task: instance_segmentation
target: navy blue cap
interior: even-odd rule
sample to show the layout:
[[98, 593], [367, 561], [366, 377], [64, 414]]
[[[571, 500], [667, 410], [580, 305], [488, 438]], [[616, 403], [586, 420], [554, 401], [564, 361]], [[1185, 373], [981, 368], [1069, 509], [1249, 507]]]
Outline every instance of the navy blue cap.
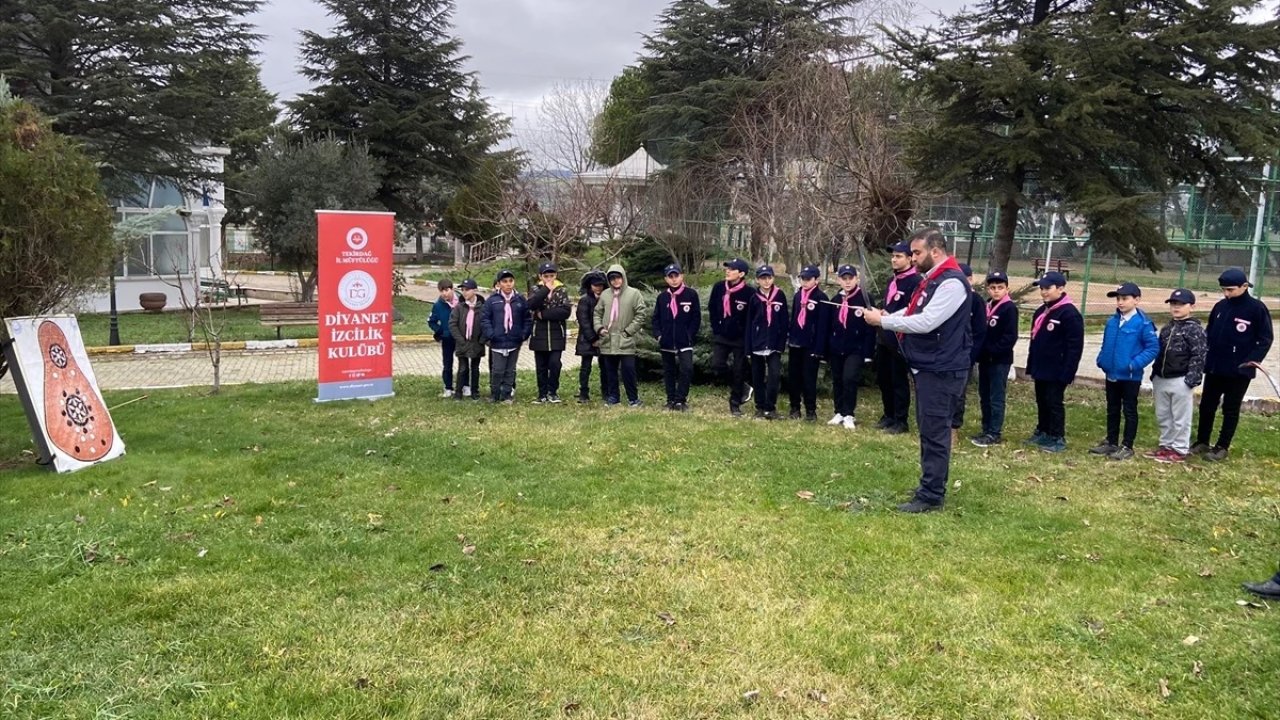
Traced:
[[554, 273], [559, 272], [555, 264], [550, 262], [543, 262], [539, 267], [539, 274]]
[[1052, 286], [1066, 287], [1066, 279], [1062, 273], [1055, 271], [1045, 272], [1038, 282], [1039, 287], [1043, 289]]
[[682, 274], [682, 270], [679, 264], [673, 263], [665, 267], [663, 275], [666, 276]]
[[724, 262], [723, 267], [745, 273], [750, 272], [750, 266], [746, 261], [740, 258], [734, 258], [734, 259]]
[[1195, 304], [1196, 299], [1194, 293], [1184, 288], [1174, 289], [1165, 303]]
[[761, 265], [755, 270], [756, 277], [769, 276], [771, 277], [775, 275], [773, 268], [769, 265]]
[[852, 265], [846, 264], [837, 267], [837, 276], [845, 276], [847, 275], [857, 277], [858, 273], [857, 268]]
[[460, 283], [460, 289], [477, 289], [478, 285], [476, 281], [471, 278], [467, 278]]
[[1006, 273], [1002, 271], [992, 271], [985, 277], [985, 284], [999, 283], [1009, 285], [1009, 279]]
[[1107, 297], [1112, 298], [1123, 296], [1140, 297], [1141, 291], [1137, 284], [1131, 282], [1127, 282], [1121, 284], [1117, 289], [1107, 292]]
[[509, 277], [515, 279], [515, 274], [508, 269], [501, 269], [497, 274], [495, 279], [495, 283], [505, 278]]
[[971, 277], [973, 274], [972, 268], [968, 264], [964, 263], [959, 263], [959, 267], [962, 273], [967, 277]]
[[910, 244], [905, 242], [899, 242], [889, 247], [889, 251], [892, 253], [898, 253], [907, 255], [911, 255]]
[[821, 275], [821, 271], [817, 266], [811, 265], [807, 265], [800, 270], [799, 277], [802, 279], [818, 279]]
[[1218, 280], [1220, 287], [1247, 287], [1251, 285], [1248, 280], [1243, 270], [1239, 268], [1232, 267], [1224, 271], [1220, 276]]

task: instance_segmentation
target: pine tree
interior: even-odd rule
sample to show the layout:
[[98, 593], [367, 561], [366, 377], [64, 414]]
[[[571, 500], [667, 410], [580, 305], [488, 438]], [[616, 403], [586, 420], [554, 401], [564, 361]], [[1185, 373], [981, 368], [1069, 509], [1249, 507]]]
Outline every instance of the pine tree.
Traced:
[[462, 42], [451, 34], [452, 0], [383, 0], [374, 4], [360, 0], [319, 0], [336, 22], [332, 36], [305, 31], [302, 45], [303, 73], [319, 85], [288, 104], [294, 121], [304, 132], [366, 143], [372, 156], [382, 161], [383, 174], [377, 200], [406, 219], [430, 218], [442, 210], [443, 194], [434, 189], [463, 185], [487, 152], [507, 134], [507, 122], [495, 115], [481, 96], [472, 74], [463, 70]]
[[990, 267], [1006, 269], [1020, 209], [1035, 201], [1055, 200], [1087, 217], [1096, 247], [1147, 267], [1158, 269], [1157, 253], [1168, 246], [1159, 228], [1159, 198], [1180, 183], [1203, 183], [1220, 203], [1240, 213], [1248, 208], [1260, 184], [1260, 164], [1272, 158], [1280, 145], [1280, 122], [1272, 93], [1280, 79], [1274, 48], [1280, 45], [1280, 22], [1247, 20], [1258, 0], [1218, 0], [1196, 4], [1170, 0], [1069, 2], [985, 0], [973, 10], [950, 18], [939, 33], [898, 33], [893, 36], [894, 54], [938, 103], [935, 122], [910, 137], [911, 161], [920, 179], [938, 190], [994, 199], [1002, 210]]
[[83, 142], [87, 151], [99, 159], [108, 188], [115, 194], [123, 194], [143, 177], [164, 176], [191, 187], [210, 175], [195, 150], [219, 130], [233, 125], [230, 114], [236, 90], [211, 80], [211, 70], [251, 58], [257, 38], [248, 19], [262, 3], [258, 0], [28, 0], [0, 3], [0, 72], [8, 75], [14, 94], [27, 100], [53, 120], [55, 131]]

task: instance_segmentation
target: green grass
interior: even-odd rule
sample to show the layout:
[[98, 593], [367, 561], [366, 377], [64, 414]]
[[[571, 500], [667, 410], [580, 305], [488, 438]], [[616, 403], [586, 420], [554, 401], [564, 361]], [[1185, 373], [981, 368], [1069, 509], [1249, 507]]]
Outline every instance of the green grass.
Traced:
[[[891, 509], [915, 487], [918, 454], [914, 439], [800, 424], [729, 420], [718, 390], [696, 389], [691, 415], [564, 406], [491, 406], [434, 399], [439, 382], [409, 378], [388, 402], [315, 405], [313, 383], [233, 387], [213, 399], [192, 391], [160, 391], [114, 412], [129, 455], [82, 473], [58, 477], [31, 467], [23, 415], [13, 396], [0, 397], [0, 712], [6, 718], [608, 718], [1272, 718], [1280, 682], [1276, 607], [1240, 607], [1238, 583], [1271, 573], [1279, 547], [1275, 418], [1246, 416], [1229, 464], [1176, 467], [1099, 461], [1084, 454], [1103, 418], [1097, 391], [1070, 391], [1070, 452], [1053, 457], [1012, 445], [958, 453], [946, 512], [904, 517]], [[1009, 436], [1022, 437], [1032, 422], [1028, 388], [1014, 388]], [[1139, 440], [1149, 446], [1154, 430], [1148, 402]], [[872, 423], [878, 399], [867, 397], [860, 420]], [[138, 396], [108, 392], [111, 405]]]
[[[158, 313], [132, 312], [119, 314], [119, 334], [122, 343], [128, 345], [140, 344], [188, 342], [188, 313], [180, 311]], [[222, 326], [222, 341], [276, 340], [276, 327], [261, 325], [257, 306], [237, 307], [233, 305], [223, 310], [213, 310], [214, 322]], [[395, 325], [395, 332], [402, 334], [429, 334], [426, 323], [432, 304], [399, 295], [394, 301], [396, 307], [405, 315], [405, 321]], [[107, 346], [109, 337], [109, 316], [105, 314], [86, 314], [77, 315], [85, 345], [90, 347]], [[287, 339], [317, 338], [317, 326], [285, 326], [281, 328], [281, 337]], [[203, 339], [198, 328], [196, 340]]]

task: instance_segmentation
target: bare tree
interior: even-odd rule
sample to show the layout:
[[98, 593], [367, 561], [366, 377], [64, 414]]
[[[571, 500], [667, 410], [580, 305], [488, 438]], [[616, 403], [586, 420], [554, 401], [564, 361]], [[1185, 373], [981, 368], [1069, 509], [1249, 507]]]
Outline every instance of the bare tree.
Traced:
[[533, 158], [536, 167], [577, 174], [599, 169], [589, 155], [596, 117], [602, 112], [609, 89], [608, 82], [589, 80], [558, 81], [543, 98], [537, 112], [537, 127], [531, 134], [526, 150]]

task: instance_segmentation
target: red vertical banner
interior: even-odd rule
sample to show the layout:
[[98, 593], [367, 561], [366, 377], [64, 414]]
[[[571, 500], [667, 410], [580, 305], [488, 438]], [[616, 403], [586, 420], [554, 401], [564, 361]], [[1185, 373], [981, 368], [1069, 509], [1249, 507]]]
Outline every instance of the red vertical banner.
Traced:
[[356, 212], [317, 210], [319, 275], [317, 290], [319, 330], [318, 401], [353, 399], [373, 399], [392, 396], [392, 354], [394, 213]]

